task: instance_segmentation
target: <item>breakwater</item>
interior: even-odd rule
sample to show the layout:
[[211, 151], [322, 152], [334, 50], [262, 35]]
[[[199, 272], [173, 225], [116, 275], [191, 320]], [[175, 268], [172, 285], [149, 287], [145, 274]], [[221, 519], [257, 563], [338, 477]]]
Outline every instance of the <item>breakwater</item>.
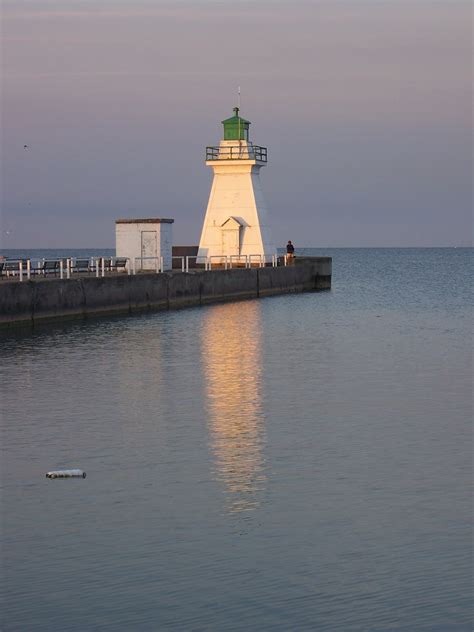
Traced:
[[104, 277], [81, 276], [69, 279], [47, 278], [36, 278], [29, 281], [5, 280], [0, 284], [0, 326], [4, 328], [30, 324], [51, 319], [86, 318], [99, 315], [131, 313], [147, 310], [161, 310], [208, 304], [214, 302], [252, 298], [294, 292], [325, 290], [331, 288], [332, 262], [331, 257], [307, 257], [298, 258], [295, 265], [277, 267], [218, 269], [209, 271], [193, 270], [187, 273], [183, 272], [145, 273], [130, 276], [120, 273]]

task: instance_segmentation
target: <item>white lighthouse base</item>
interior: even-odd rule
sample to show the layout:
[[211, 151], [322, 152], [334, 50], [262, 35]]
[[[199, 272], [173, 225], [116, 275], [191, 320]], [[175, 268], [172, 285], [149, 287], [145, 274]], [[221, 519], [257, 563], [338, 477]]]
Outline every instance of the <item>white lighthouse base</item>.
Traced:
[[[253, 159], [252, 144], [246, 141], [221, 141], [219, 159], [206, 161], [206, 165], [213, 167], [214, 177], [199, 246], [198, 257], [232, 257], [236, 259], [252, 255], [259, 255], [269, 262], [276, 253], [276, 249], [269, 228], [266, 208], [260, 184], [259, 171], [264, 162]], [[229, 147], [240, 149], [239, 159], [227, 159]]]

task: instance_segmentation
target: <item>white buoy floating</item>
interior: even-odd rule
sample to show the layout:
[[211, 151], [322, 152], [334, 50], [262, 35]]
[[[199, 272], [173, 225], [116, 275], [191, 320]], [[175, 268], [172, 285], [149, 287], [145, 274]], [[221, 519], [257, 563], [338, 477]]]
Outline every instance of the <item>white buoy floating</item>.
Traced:
[[46, 477], [51, 479], [60, 478], [86, 478], [86, 473], [79, 469], [72, 469], [68, 470], [62, 470], [50, 471], [46, 473]]

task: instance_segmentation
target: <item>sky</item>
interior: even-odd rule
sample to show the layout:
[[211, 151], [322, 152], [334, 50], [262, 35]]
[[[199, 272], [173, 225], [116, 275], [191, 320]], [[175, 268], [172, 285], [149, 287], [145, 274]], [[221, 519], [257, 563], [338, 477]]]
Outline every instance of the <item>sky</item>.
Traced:
[[2, 82], [1, 89], [2, 179], [1, 248], [87, 248], [114, 247], [116, 218], [173, 217], [174, 244], [198, 244], [213, 173], [205, 164], [205, 146], [218, 144], [222, 134], [221, 121], [231, 115], [241, 86], [242, 116], [251, 121], [251, 141], [268, 148], [269, 164], [261, 170], [261, 180], [276, 244], [281, 247], [289, 238], [298, 246], [460, 246], [472, 244], [471, 3], [467, 0], [189, 0], [62, 0], [4, 0], [2, 10]]

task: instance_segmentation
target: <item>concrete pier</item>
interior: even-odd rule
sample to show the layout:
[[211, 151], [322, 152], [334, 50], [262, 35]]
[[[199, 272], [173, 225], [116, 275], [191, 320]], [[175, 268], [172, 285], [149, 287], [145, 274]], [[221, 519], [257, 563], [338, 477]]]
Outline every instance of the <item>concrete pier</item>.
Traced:
[[69, 279], [48, 279], [40, 278], [28, 281], [5, 281], [0, 284], [0, 327], [5, 328], [31, 324], [47, 320], [73, 318], [86, 318], [99, 315], [131, 313], [147, 310], [163, 310], [223, 301], [253, 298], [286, 293], [324, 290], [331, 288], [332, 261], [330, 257], [302, 257], [297, 259], [295, 265], [278, 267], [219, 269], [210, 271], [196, 270], [188, 272], [143, 273], [131, 276], [119, 273], [101, 278], [83, 276]]

